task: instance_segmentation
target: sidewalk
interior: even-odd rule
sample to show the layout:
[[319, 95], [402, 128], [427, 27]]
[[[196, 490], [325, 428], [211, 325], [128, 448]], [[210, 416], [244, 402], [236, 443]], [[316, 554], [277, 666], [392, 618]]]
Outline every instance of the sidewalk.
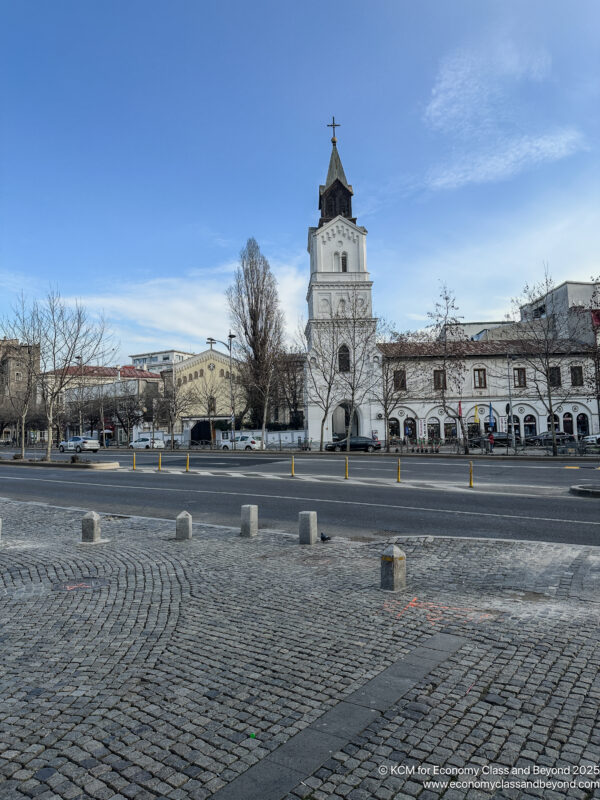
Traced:
[[291, 535], [262, 529], [256, 539], [243, 540], [234, 529], [195, 524], [193, 541], [174, 541], [174, 522], [131, 517], [102, 517], [104, 544], [80, 546], [82, 512], [1, 500], [0, 589], [1, 616], [0, 799], [59, 798], [214, 800], [299, 798], [364, 800], [401, 798], [600, 798], [600, 678], [600, 548], [535, 543], [414, 537], [397, 541], [407, 555], [408, 590], [395, 594], [379, 591], [379, 556], [386, 545], [336, 540], [302, 548]]

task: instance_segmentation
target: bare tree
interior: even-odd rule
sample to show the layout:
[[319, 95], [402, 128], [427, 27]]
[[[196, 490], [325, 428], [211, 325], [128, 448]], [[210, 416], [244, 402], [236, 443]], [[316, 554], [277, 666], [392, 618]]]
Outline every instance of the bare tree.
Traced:
[[335, 320], [338, 330], [338, 338], [340, 345], [338, 351], [338, 380], [341, 394], [346, 405], [347, 416], [346, 421], [346, 450], [350, 451], [350, 437], [354, 418], [357, 410], [371, 394], [380, 379], [379, 355], [376, 346], [376, 320], [366, 316], [366, 311], [362, 295], [356, 291], [350, 291], [340, 301]]
[[165, 369], [162, 373], [164, 383], [162, 396], [156, 405], [156, 418], [167, 423], [169, 430], [171, 450], [175, 448], [174, 434], [177, 423], [181, 421], [183, 417], [193, 412], [198, 405], [198, 396], [194, 387], [175, 380], [174, 371]]
[[552, 441], [552, 456], [558, 455], [556, 431], [556, 409], [570, 398], [579, 396], [587, 391], [593, 397], [595, 381], [594, 345], [589, 333], [590, 316], [579, 308], [565, 306], [555, 291], [556, 287], [546, 267], [544, 278], [538, 283], [525, 286], [521, 295], [513, 300], [513, 308], [520, 318], [514, 326], [519, 336], [518, 358], [530, 369], [526, 392], [539, 400], [547, 413]]
[[410, 332], [402, 333], [397, 333], [387, 320], [378, 319], [376, 333], [378, 348], [381, 355], [381, 363], [380, 380], [374, 384], [372, 399], [380, 405], [383, 413], [386, 442], [386, 451], [390, 452], [390, 436], [389, 431], [390, 419], [393, 413], [404, 401], [408, 395], [408, 385], [406, 363], [405, 359], [412, 355], [415, 335]]
[[[7, 372], [4, 383], [8, 393], [8, 399], [14, 415], [18, 418], [20, 431], [21, 458], [25, 457], [26, 436], [25, 435], [27, 419], [36, 404], [37, 383], [40, 367], [40, 336], [44, 333], [44, 329], [38, 323], [37, 315], [28, 306], [22, 292], [13, 308], [13, 314], [11, 318], [3, 320], [2, 325], [3, 334], [6, 340], [2, 349], [2, 370]], [[17, 368], [11, 368], [11, 364], [15, 364]]]
[[283, 348], [280, 354], [276, 370], [276, 390], [278, 403], [285, 406], [288, 414], [290, 428], [297, 429], [303, 426], [304, 392], [304, 368], [305, 356], [295, 348]]
[[462, 399], [467, 368], [465, 359], [467, 353], [466, 338], [454, 293], [443, 283], [433, 311], [427, 314], [431, 322], [429, 328], [429, 341], [421, 351], [433, 359], [434, 367], [431, 391], [433, 396], [442, 407], [446, 415], [457, 420], [457, 429], [461, 430], [462, 447], [465, 454], [469, 453], [468, 436], [462, 413]]
[[339, 394], [340, 388], [338, 383], [339, 329], [333, 317], [327, 319], [315, 321], [303, 331], [299, 331], [297, 336], [298, 342], [298, 347], [305, 356], [305, 373], [306, 390], [308, 403], [317, 406], [321, 413], [319, 450], [324, 450], [324, 434], [326, 422], [329, 414], [341, 398]]
[[237, 336], [236, 345], [240, 358], [240, 378], [244, 383], [249, 401], [253, 424], [262, 426], [263, 433], [262, 446], [265, 447], [266, 426], [269, 401], [273, 389], [275, 368], [283, 344], [283, 316], [279, 306], [276, 282], [267, 260], [262, 254], [256, 241], [250, 237], [240, 255], [240, 264], [236, 272], [233, 285], [226, 291], [233, 327]]
[[40, 344], [40, 364], [38, 384], [42, 405], [45, 413], [48, 436], [44, 460], [50, 461], [55, 417], [65, 390], [77, 383], [79, 365], [102, 364], [112, 352], [103, 319], [93, 319], [78, 301], [68, 304], [56, 290], [50, 290], [42, 301], [35, 301], [28, 307], [27, 314], [30, 318], [35, 340]]

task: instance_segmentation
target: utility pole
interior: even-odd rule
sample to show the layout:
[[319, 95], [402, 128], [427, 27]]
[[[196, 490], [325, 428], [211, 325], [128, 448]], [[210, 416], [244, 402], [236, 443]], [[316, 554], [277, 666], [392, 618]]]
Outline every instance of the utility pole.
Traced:
[[507, 353], [507, 377], [508, 389], [509, 403], [507, 404], [508, 414], [508, 421], [509, 427], [506, 431], [510, 430], [511, 432], [512, 447], [516, 455], [516, 440], [514, 426], [514, 419], [512, 403], [512, 395], [510, 375], [510, 355]]
[[223, 344], [228, 349], [229, 357], [229, 378], [230, 400], [230, 432], [232, 448], [235, 450], [235, 415], [233, 389], [232, 360], [232, 350], [233, 340], [237, 336], [230, 331], [228, 335], [228, 341], [227, 343], [221, 340], [217, 340], [211, 337], [206, 340], [212, 350], [214, 344], [219, 343]]

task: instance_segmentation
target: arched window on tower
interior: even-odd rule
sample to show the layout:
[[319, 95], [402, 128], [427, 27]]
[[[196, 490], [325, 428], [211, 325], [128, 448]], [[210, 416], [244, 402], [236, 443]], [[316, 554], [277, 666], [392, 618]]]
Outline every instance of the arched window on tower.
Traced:
[[332, 196], [328, 198], [327, 203], [327, 216], [332, 217], [336, 216], [335, 215], [335, 200]]
[[339, 252], [335, 252], [334, 255], [334, 271], [339, 272], [340, 270], [340, 256]]
[[349, 270], [347, 268], [348, 264], [348, 258], [347, 253], [343, 252], [341, 258], [341, 271], [345, 273]]
[[338, 366], [339, 372], [346, 373], [350, 371], [350, 354], [349, 349], [346, 345], [342, 345], [339, 349], [338, 354]]

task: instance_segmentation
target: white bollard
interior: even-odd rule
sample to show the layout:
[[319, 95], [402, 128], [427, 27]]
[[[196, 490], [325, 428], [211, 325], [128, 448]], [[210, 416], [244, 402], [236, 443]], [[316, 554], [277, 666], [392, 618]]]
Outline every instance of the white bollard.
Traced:
[[316, 543], [317, 539], [317, 512], [313, 511], [304, 511], [299, 513], [299, 544], [304, 545], [312, 545]]
[[258, 528], [258, 505], [243, 505], [241, 508], [241, 526], [240, 535], [243, 537], [253, 537], [257, 536]]
[[90, 511], [83, 516], [82, 521], [82, 537], [81, 541], [87, 543], [98, 543], [101, 539], [101, 534], [100, 517], [96, 512]]
[[190, 513], [186, 511], [182, 511], [176, 518], [176, 540], [190, 540], [192, 537], [192, 517]]
[[381, 582], [380, 589], [390, 591], [398, 591], [406, 588], [406, 558], [405, 554], [400, 548], [395, 545], [391, 545], [384, 550], [381, 559]]

